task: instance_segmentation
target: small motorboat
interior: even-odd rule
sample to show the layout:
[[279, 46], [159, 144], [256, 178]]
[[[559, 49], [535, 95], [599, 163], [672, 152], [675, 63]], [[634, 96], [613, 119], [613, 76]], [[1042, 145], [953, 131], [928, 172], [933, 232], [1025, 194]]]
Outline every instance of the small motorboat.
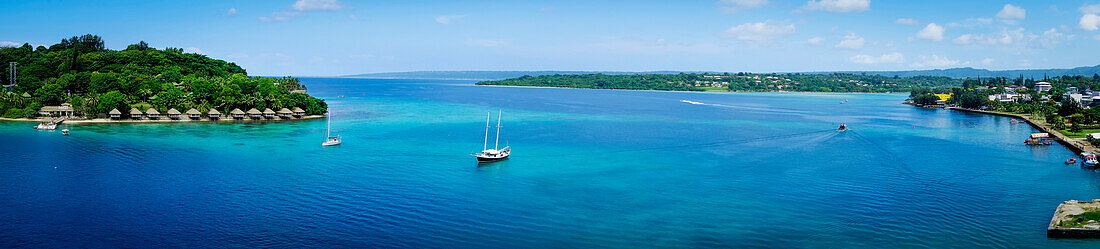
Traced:
[[847, 127], [845, 123], [842, 123], [837, 130], [837, 131], [841, 131], [841, 132], [849, 130]]
[[1013, 119], [1009, 121], [1011, 122], [1009, 123], [1013, 124], [1017, 124], [1022, 122], [1024, 122], [1016, 119]]
[[67, 129], [62, 129], [61, 131], [63, 135], [69, 135], [69, 130]]
[[1090, 168], [1095, 168], [1100, 162], [1097, 161], [1097, 158], [1095, 154], [1090, 152], [1085, 152], [1080, 155], [1084, 158], [1081, 163], [1083, 167]]
[[1077, 159], [1075, 158], [1071, 158], [1067, 160], [1063, 163], [1067, 164], [1071, 164], [1076, 163]]

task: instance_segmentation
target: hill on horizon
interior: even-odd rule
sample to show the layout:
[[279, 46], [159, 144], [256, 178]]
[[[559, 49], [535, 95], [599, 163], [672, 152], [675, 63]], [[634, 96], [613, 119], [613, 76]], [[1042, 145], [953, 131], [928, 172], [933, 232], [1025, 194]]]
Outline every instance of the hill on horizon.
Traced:
[[[840, 73], [866, 74], [874, 75], [908, 77], [917, 76], [941, 76], [954, 78], [999, 77], [1014, 78], [1018, 77], [1042, 79], [1042, 78], [1069, 75], [1075, 75], [1092, 76], [1100, 73], [1100, 65], [1062, 69], [1033, 69], [999, 70], [977, 69], [970, 67], [926, 70], [888, 71], [833, 71], [811, 72], [789, 72], [790, 73], [817, 74]], [[561, 74], [565, 75], [582, 74], [597, 74], [620, 75], [647, 74], [709, 73], [724, 73], [711, 71], [564, 71], [541, 70], [543, 71], [417, 71], [373, 73], [339, 76], [337, 77], [360, 78], [384, 78], [407, 79], [456, 79], [479, 80], [496, 80], [514, 78], [525, 76], [535, 76]], [[776, 72], [778, 74], [787, 74], [788, 72]]]

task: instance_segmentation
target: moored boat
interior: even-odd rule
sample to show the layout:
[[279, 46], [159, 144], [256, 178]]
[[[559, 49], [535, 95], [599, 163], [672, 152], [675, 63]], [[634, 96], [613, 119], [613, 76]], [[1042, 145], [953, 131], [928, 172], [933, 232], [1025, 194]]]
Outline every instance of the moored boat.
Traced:
[[44, 130], [55, 130], [57, 127], [57, 123], [51, 122], [44, 122], [46, 123], [41, 123], [34, 127], [35, 129]]
[[1032, 133], [1029, 138], [1024, 141], [1024, 144], [1029, 145], [1052, 145], [1053, 141], [1049, 138], [1049, 134], [1047, 133]]
[[1100, 162], [1099, 163], [1095, 154], [1091, 152], [1083, 152], [1085, 153], [1080, 153], [1083, 158], [1081, 162], [1082, 166], [1088, 168], [1095, 168]]
[[487, 113], [485, 137], [482, 151], [471, 155], [477, 159], [479, 163], [485, 163], [498, 161], [506, 159], [510, 156], [510, 146], [507, 146], [502, 149], [498, 149], [501, 124], [501, 111], [498, 111], [498, 122], [497, 126], [496, 141], [493, 149], [487, 149], [487, 140], [490, 126], [491, 112]]
[[1070, 158], [1065, 161], [1065, 164], [1072, 164], [1076, 162], [1078, 160], [1075, 158]]
[[342, 141], [340, 135], [335, 136], [331, 136], [331, 114], [330, 112], [329, 117], [326, 117], [327, 122], [326, 132], [326, 136], [325, 134], [326, 140], [322, 143], [322, 147], [329, 146], [333, 146], [342, 144]]

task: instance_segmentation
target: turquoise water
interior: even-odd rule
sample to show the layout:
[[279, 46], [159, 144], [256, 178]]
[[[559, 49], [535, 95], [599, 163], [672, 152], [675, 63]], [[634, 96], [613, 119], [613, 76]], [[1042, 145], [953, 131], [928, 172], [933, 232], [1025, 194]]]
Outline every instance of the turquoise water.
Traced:
[[[342, 146], [321, 148], [325, 120], [276, 123], [66, 125], [73, 135], [33, 130], [29, 124], [0, 121], [0, 246], [57, 247], [486, 247], [490, 248], [561, 247], [824, 247], [1100, 247], [1100, 241], [1046, 239], [1044, 231], [1055, 207], [1063, 200], [1100, 198], [1100, 173], [1061, 164], [1073, 154], [1062, 146], [1030, 147], [1020, 144], [1033, 129], [999, 117], [900, 106], [905, 94], [704, 93], [491, 87], [474, 86], [468, 81], [338, 79], [306, 78], [311, 94], [329, 99], [335, 130], [345, 138]], [[503, 109], [502, 143], [513, 147], [512, 159], [479, 167], [470, 154], [482, 149], [485, 111]], [[844, 121], [853, 130], [842, 134], [831, 130]]]

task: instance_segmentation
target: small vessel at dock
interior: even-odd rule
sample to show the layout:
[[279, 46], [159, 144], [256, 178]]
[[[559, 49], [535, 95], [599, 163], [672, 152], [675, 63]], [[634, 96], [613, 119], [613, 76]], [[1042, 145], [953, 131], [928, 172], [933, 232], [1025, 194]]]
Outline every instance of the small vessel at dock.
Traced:
[[1099, 163], [1095, 154], [1091, 152], [1085, 152], [1080, 154], [1083, 158], [1082, 162], [1081, 160], [1082, 167], [1089, 168], [1095, 168], [1100, 162]]
[[55, 130], [57, 127], [57, 123], [51, 122], [43, 122], [45, 123], [41, 123], [34, 127], [35, 129], [42, 130]]
[[1071, 159], [1067, 159], [1064, 163], [1068, 165], [1068, 164], [1072, 164], [1076, 163], [1077, 159], [1075, 158], [1069, 158]]
[[1024, 144], [1029, 145], [1052, 145], [1053, 141], [1049, 138], [1049, 134], [1047, 133], [1032, 133], [1029, 138], [1024, 141]]
[[335, 136], [331, 136], [331, 112], [328, 117], [326, 119], [328, 123], [327, 125], [325, 138], [326, 136], [326, 141], [322, 143], [322, 147], [340, 145], [342, 142], [340, 135]]
[[487, 140], [490, 126], [491, 112], [487, 113], [485, 137], [482, 151], [471, 155], [478, 159], [478, 163], [485, 163], [498, 161], [506, 159], [510, 156], [510, 146], [507, 146], [502, 149], [497, 149], [499, 145], [499, 139], [501, 124], [501, 111], [498, 110], [498, 120], [496, 138], [494, 149], [487, 149]]

